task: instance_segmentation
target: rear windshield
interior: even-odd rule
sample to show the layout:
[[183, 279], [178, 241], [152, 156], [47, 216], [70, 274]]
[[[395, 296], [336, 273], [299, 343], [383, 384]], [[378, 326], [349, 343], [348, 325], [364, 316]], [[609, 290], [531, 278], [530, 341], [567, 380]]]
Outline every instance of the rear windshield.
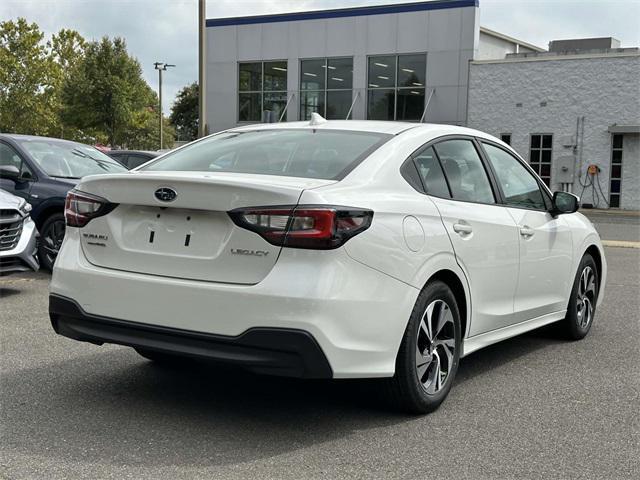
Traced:
[[295, 130], [282, 130], [264, 130], [237, 132], [226, 132], [195, 143], [173, 153], [168, 154], [154, 162], [140, 169], [146, 171], [190, 171], [247, 173], [325, 179], [340, 179], [383, 143], [392, 135], [367, 132], [359, 132], [336, 130], [317, 130], [305, 129]]

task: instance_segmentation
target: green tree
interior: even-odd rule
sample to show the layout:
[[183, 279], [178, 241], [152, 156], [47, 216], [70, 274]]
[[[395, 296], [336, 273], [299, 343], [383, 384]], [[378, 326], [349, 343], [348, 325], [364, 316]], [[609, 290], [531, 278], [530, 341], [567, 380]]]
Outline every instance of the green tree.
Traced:
[[65, 123], [62, 117], [62, 113], [63, 107], [61, 95], [64, 84], [73, 80], [71, 73], [84, 56], [84, 51], [86, 44], [85, 39], [76, 31], [68, 29], [62, 29], [58, 33], [53, 35], [47, 43], [49, 54], [54, 63], [54, 78], [53, 82], [55, 94], [53, 98], [54, 107], [56, 111], [56, 123], [55, 127], [56, 136], [69, 139], [81, 141], [89, 141], [95, 136], [95, 132], [88, 131], [87, 129], [83, 130]]
[[50, 41], [47, 42], [50, 53], [63, 75], [69, 73], [78, 63], [83, 58], [86, 45], [86, 41], [77, 31], [68, 29], [61, 29], [58, 33], [53, 35]]
[[[159, 145], [158, 113], [157, 108], [148, 107], [140, 110], [134, 113], [132, 121], [123, 139], [122, 145], [130, 149], [153, 150], [158, 149]], [[173, 148], [175, 131], [169, 120], [163, 117], [163, 140], [164, 148]]]
[[101, 41], [87, 43], [83, 55], [72, 69], [62, 88], [62, 117], [65, 123], [80, 129], [89, 129], [104, 133], [106, 143], [113, 145], [121, 145], [126, 141], [127, 131], [134, 121], [137, 113], [146, 107], [153, 106], [155, 95], [143, 78], [139, 62], [128, 54], [125, 41], [119, 37], [112, 40], [104, 36]]
[[17, 20], [0, 22], [0, 131], [44, 135], [51, 133], [55, 126], [57, 118], [55, 95], [56, 67], [46, 47], [42, 42], [43, 34], [36, 23], [29, 24], [23, 17]]
[[198, 134], [198, 122], [199, 108], [198, 104], [199, 92], [197, 81], [184, 87], [178, 94], [171, 110], [170, 120], [171, 124], [175, 127], [176, 135], [179, 140], [193, 140], [197, 138]]

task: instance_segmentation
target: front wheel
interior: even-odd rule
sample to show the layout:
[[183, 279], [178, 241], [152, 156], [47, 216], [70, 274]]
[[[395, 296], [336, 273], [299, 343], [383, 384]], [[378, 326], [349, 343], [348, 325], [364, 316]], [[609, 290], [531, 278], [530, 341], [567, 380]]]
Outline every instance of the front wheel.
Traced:
[[38, 252], [38, 256], [42, 267], [47, 270], [52, 271], [56, 259], [64, 238], [66, 225], [63, 213], [55, 213], [47, 218], [41, 227], [40, 236], [40, 240]]
[[459, 309], [452, 291], [444, 282], [434, 281], [427, 285], [420, 294], [412, 313], [400, 347], [396, 363], [396, 372], [394, 377], [388, 380], [389, 392], [393, 401], [398, 408], [413, 413], [427, 413], [436, 409], [448, 395], [457, 372], [461, 345], [461, 325]]
[[599, 287], [599, 281], [597, 267], [591, 255], [585, 254], [581, 261], [577, 272], [569, 301], [567, 313], [563, 323], [565, 332], [570, 339], [577, 340], [584, 338], [588, 334], [594, 319]]

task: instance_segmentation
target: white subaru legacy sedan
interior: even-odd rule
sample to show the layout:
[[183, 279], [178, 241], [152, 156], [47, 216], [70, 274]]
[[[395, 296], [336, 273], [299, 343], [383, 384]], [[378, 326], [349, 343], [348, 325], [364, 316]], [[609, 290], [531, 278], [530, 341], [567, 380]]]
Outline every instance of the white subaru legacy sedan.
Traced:
[[159, 157], [128, 173], [84, 177], [66, 199], [67, 232], [54, 268], [50, 296], [50, 317], [56, 333], [79, 341], [128, 345], [150, 360], [167, 361], [183, 356], [238, 365], [259, 373], [311, 378], [386, 377], [384, 389], [404, 411], [429, 412], [442, 403], [454, 381], [460, 358], [490, 344], [557, 321], [568, 338], [579, 339], [587, 335], [602, 297], [607, 270], [601, 241], [592, 224], [578, 212], [578, 198], [566, 192], [552, 192], [510, 146], [482, 132], [456, 126], [367, 121], [327, 121], [315, 115], [311, 122], [244, 126], [212, 135]]

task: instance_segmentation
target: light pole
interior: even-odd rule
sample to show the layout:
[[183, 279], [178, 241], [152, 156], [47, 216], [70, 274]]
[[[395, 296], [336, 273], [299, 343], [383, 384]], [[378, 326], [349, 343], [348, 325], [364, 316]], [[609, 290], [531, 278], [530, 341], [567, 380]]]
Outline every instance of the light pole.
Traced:
[[162, 101], [162, 72], [168, 70], [166, 68], [175, 67], [175, 65], [162, 62], [155, 62], [154, 65], [155, 69], [159, 71], [159, 123], [160, 147], [161, 151], [163, 147], [163, 124]]
[[200, 138], [208, 134], [208, 127], [206, 124], [206, 0], [199, 0], [199, 19], [198, 23], [199, 39], [199, 116], [198, 137]]

